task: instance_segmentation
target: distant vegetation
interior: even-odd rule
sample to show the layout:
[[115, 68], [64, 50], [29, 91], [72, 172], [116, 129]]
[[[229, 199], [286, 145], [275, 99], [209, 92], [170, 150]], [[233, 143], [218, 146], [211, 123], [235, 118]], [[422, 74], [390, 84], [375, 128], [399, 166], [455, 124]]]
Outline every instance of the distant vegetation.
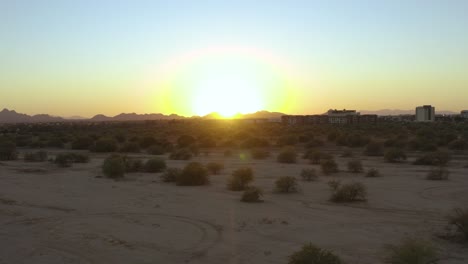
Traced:
[[387, 247], [387, 262], [393, 264], [431, 264], [438, 263], [438, 256], [437, 249], [428, 241], [420, 239], [414, 238], [404, 238], [399, 244], [395, 245], [391, 245]]
[[312, 244], [307, 244], [302, 247], [302, 249], [296, 252], [289, 256], [288, 264], [343, 264], [344, 262], [336, 255], [332, 251], [322, 249]]

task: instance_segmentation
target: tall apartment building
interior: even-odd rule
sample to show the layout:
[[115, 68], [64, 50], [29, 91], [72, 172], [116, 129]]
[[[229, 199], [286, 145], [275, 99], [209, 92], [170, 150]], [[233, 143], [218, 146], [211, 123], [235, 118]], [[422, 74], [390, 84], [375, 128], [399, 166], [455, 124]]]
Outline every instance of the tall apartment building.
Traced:
[[416, 121], [419, 122], [431, 122], [435, 121], [435, 107], [433, 107], [430, 105], [426, 105], [422, 106], [416, 107]]

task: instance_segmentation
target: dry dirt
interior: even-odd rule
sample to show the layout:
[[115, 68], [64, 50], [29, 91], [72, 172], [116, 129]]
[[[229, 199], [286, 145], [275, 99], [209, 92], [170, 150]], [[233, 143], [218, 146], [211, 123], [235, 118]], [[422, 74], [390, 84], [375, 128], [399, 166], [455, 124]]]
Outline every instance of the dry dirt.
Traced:
[[[101, 177], [100, 167], [106, 155], [92, 154], [89, 164], [76, 164], [70, 168], [59, 168], [49, 163], [26, 163], [20, 160], [0, 163], [0, 263], [32, 263], [36, 264], [73, 263], [253, 263], [287, 263], [287, 256], [301, 247], [304, 243], [311, 242], [323, 248], [331, 249], [348, 263], [370, 264], [381, 263], [385, 245], [398, 242], [404, 236], [416, 236], [431, 239], [441, 252], [441, 263], [468, 264], [468, 246], [441, 239], [436, 235], [444, 233], [447, 223], [446, 216], [453, 208], [468, 205], [468, 169], [463, 167], [468, 159], [464, 156], [450, 163], [450, 181], [429, 181], [424, 179], [429, 167], [412, 165], [408, 162], [401, 164], [384, 163], [382, 158], [361, 157], [366, 168], [374, 167], [379, 169], [383, 176], [379, 178], [366, 178], [361, 174], [341, 172], [333, 176], [320, 176], [317, 182], [300, 182], [300, 192], [296, 194], [278, 194], [273, 192], [274, 180], [281, 176], [298, 176], [303, 168], [316, 167], [302, 160], [297, 164], [278, 164], [274, 155], [264, 161], [241, 160], [237, 154], [227, 159], [219, 152], [197, 157], [191, 161], [224, 161], [226, 168], [220, 175], [211, 176], [212, 185], [197, 187], [181, 187], [161, 182], [158, 174], [139, 173], [127, 175], [126, 180], [116, 181]], [[226, 190], [226, 179], [235, 168], [248, 165], [253, 168], [255, 175], [254, 185], [265, 189], [264, 203], [251, 204], [240, 202], [241, 193]], [[335, 177], [344, 181], [360, 181], [366, 185], [369, 193], [367, 202], [348, 204], [333, 204], [328, 201], [330, 193], [327, 182]], [[188, 161], [167, 161], [169, 167], [183, 167]], [[345, 170], [348, 158], [337, 158], [341, 169]], [[339, 153], [336, 148], [327, 151]]]

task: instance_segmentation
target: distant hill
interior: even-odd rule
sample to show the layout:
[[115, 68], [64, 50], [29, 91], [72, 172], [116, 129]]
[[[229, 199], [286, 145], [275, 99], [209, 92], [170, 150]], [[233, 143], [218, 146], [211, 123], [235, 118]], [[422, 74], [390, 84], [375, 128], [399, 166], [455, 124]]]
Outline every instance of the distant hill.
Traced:
[[155, 120], [166, 120], [181, 119], [185, 118], [185, 117], [174, 114], [169, 115], [159, 114], [160, 113], [154, 114], [146, 114], [126, 113], [122, 113], [113, 117], [109, 117], [101, 114], [95, 116], [88, 120], [93, 121], [134, 121]]
[[[359, 112], [362, 114], [375, 114], [384, 116], [391, 115], [413, 115], [415, 114], [415, 110], [409, 110], [391, 109], [383, 109], [379, 110], [360, 110]], [[456, 112], [443, 110], [439, 111], [436, 108], [436, 114], [447, 115], [449, 115], [460, 114]]]
[[[239, 113], [233, 116], [233, 118], [238, 119], [281, 119], [281, 116], [286, 115], [284, 114], [279, 112], [259, 111], [254, 113], [243, 114]], [[223, 117], [218, 113], [214, 112], [201, 117], [204, 119], [223, 119]]]
[[18, 113], [17, 112], [13, 110], [3, 109], [0, 113], [0, 123], [27, 123], [48, 122], [59, 122], [64, 121], [66, 120], [60, 117], [51, 116], [46, 114], [40, 114], [32, 116], [24, 114]]

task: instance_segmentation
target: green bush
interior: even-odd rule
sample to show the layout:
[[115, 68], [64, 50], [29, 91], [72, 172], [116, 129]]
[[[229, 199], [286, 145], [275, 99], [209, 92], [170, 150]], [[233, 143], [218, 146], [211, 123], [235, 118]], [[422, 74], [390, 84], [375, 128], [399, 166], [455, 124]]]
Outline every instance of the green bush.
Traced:
[[321, 166], [322, 172], [326, 175], [330, 175], [330, 174], [338, 172], [338, 166], [336, 162], [332, 159], [329, 159], [321, 161]]
[[362, 163], [360, 160], [352, 160], [348, 162], [347, 167], [348, 165], [348, 170], [353, 173], [360, 173], [364, 171]]
[[449, 154], [445, 152], [439, 152], [441, 151], [437, 152], [428, 153], [416, 159], [413, 164], [418, 165], [426, 165], [439, 166], [443, 166], [447, 165], [451, 158]]
[[296, 163], [297, 158], [297, 154], [295, 150], [292, 148], [284, 148], [279, 154], [277, 158], [277, 161], [281, 163]]
[[341, 259], [330, 251], [322, 249], [312, 244], [307, 244], [302, 247], [302, 249], [296, 252], [289, 256], [288, 264], [341, 264], [343, 263]]
[[383, 154], [384, 149], [382, 144], [378, 142], [369, 142], [366, 146], [364, 152], [365, 155], [370, 156], [382, 156]]
[[433, 167], [428, 173], [426, 177], [427, 180], [448, 180], [450, 172], [444, 167], [442, 166], [438, 166], [440, 167]]
[[262, 149], [254, 149], [252, 150], [251, 151], [251, 155], [253, 159], [259, 160], [268, 158], [270, 155], [269, 151]]
[[449, 220], [449, 224], [455, 226], [458, 233], [463, 236], [463, 237], [467, 242], [468, 240], [468, 209], [456, 208], [451, 215], [450, 214], [448, 218]]
[[207, 170], [212, 174], [216, 175], [220, 173], [224, 168], [224, 164], [219, 162], [211, 162], [206, 165]]
[[33, 152], [25, 153], [24, 156], [24, 161], [29, 162], [43, 162], [47, 161], [47, 156], [48, 158], [47, 152], [43, 151], [39, 151], [37, 152]]
[[275, 191], [279, 193], [293, 193], [298, 191], [298, 186], [296, 178], [291, 176], [282, 176], [275, 181]]
[[314, 181], [318, 178], [316, 170], [313, 168], [309, 168], [307, 169], [303, 169], [301, 172], [301, 178], [305, 181]]
[[168, 168], [161, 176], [162, 181], [165, 182], [176, 182], [178, 177], [181, 175], [182, 171], [181, 169], [177, 168]]
[[241, 199], [242, 202], [246, 202], [251, 203], [256, 202], [260, 202], [263, 195], [263, 191], [259, 188], [258, 187], [250, 186], [245, 189]]
[[254, 178], [252, 169], [248, 167], [244, 167], [246, 168], [240, 168], [234, 171], [233, 172], [231, 176], [228, 180], [227, 187], [229, 190], [236, 191], [241, 191], [246, 189], [249, 183], [253, 181]]
[[142, 160], [140, 159], [135, 158], [123, 157], [125, 162], [125, 171], [129, 173], [134, 172], [139, 172], [143, 171], [144, 165]]
[[209, 184], [209, 181], [208, 172], [205, 167], [201, 164], [197, 162], [192, 162], [188, 164], [187, 164], [179, 175], [176, 180], [176, 184], [180, 186], [192, 186], [205, 185]]
[[125, 172], [126, 168], [125, 165], [125, 161], [123, 157], [119, 155], [114, 155], [107, 157], [104, 161], [102, 168], [102, 170], [105, 176], [115, 179], [124, 177]]
[[186, 149], [177, 149], [170, 154], [169, 158], [172, 160], [189, 160], [192, 158], [192, 154], [190, 150]]
[[387, 247], [387, 262], [393, 264], [432, 264], [438, 262], [438, 256], [436, 248], [429, 242], [424, 240], [413, 238], [405, 238], [397, 245], [391, 245]]
[[365, 176], [368, 177], [380, 177], [381, 175], [379, 171], [380, 170], [374, 169], [376, 168], [372, 168], [368, 170]]
[[396, 148], [391, 148], [385, 152], [384, 158], [386, 162], [394, 163], [404, 161], [408, 158], [407, 157], [405, 153], [402, 149]]
[[116, 140], [109, 138], [103, 138], [96, 141], [94, 146], [90, 149], [94, 152], [106, 153], [107, 152], [114, 152], [117, 150], [118, 146]]
[[148, 160], [147, 160], [144, 166], [145, 173], [146, 172], [151, 173], [156, 173], [161, 172], [166, 168], [166, 164], [164, 160], [159, 158], [152, 158]]
[[332, 189], [332, 194], [330, 200], [334, 202], [346, 202], [365, 201], [367, 196], [367, 191], [365, 185], [359, 182], [355, 182], [344, 184], [339, 183], [341, 182], [334, 181], [330, 181], [328, 186]]
[[16, 160], [17, 156], [16, 147], [15, 143], [14, 143], [10, 141], [0, 141], [0, 160], [4, 161], [15, 160]]

